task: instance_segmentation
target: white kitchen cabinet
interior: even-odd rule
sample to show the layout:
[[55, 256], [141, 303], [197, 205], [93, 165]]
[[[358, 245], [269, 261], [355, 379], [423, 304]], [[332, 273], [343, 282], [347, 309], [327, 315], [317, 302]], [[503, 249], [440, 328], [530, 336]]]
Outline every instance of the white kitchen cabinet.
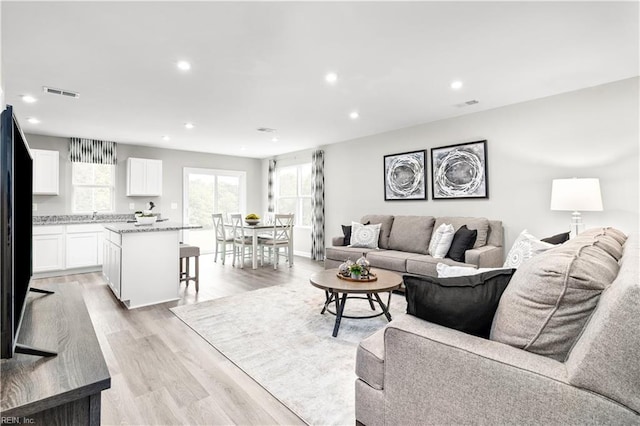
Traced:
[[162, 196], [162, 160], [134, 158], [128, 158], [127, 163], [127, 187], [126, 196]]
[[97, 247], [98, 239], [96, 233], [77, 233], [75, 234], [67, 234], [66, 239], [66, 267], [69, 268], [92, 266], [98, 265], [98, 251]]
[[102, 260], [102, 256], [100, 256], [100, 237], [103, 233], [104, 229], [101, 225], [95, 224], [79, 224], [75, 225], [66, 225], [66, 259], [65, 264], [67, 269], [84, 267], [97, 266], [101, 264]]
[[59, 195], [59, 151], [32, 149], [33, 161], [33, 195]]
[[119, 245], [120, 239], [119, 234], [106, 230], [104, 231], [103, 254], [103, 274], [109, 286], [116, 296], [116, 297], [120, 298], [121, 290], [121, 248]]
[[65, 233], [64, 226], [42, 226], [33, 228], [33, 273], [61, 270], [65, 268], [65, 261], [64, 257], [65, 251]]

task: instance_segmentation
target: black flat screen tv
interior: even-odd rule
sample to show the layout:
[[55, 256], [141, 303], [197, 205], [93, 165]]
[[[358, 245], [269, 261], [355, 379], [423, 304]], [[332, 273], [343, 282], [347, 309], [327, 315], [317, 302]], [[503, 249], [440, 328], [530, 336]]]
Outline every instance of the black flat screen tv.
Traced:
[[16, 348], [18, 335], [32, 276], [32, 188], [33, 160], [26, 140], [10, 105], [1, 114], [0, 130], [1, 136], [0, 156], [1, 162], [0, 193], [1, 197], [0, 206], [0, 220], [1, 260], [2, 264], [0, 313], [1, 337], [0, 341], [2, 358], [11, 358]]

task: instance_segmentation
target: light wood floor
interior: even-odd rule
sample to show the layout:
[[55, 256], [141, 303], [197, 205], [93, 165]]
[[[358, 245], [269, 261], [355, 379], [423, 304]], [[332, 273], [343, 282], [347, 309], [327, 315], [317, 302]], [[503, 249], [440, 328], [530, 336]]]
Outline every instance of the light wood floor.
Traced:
[[34, 285], [50, 283], [79, 282], [83, 288], [84, 298], [111, 375], [111, 388], [102, 394], [102, 423], [107, 425], [118, 424], [163, 425], [176, 424], [227, 425], [304, 424], [304, 422], [172, 314], [168, 308], [242, 293], [284, 283], [297, 283], [310, 286], [308, 279], [312, 273], [322, 269], [322, 264], [296, 256], [292, 269], [282, 262], [277, 271], [268, 265], [253, 271], [248, 265], [243, 269], [233, 268], [229, 259], [225, 266], [213, 262], [213, 255], [200, 257], [201, 269], [200, 291], [197, 295], [192, 282], [187, 289], [182, 283], [179, 301], [131, 310], [124, 308], [115, 298], [99, 273], [81, 274], [35, 280]]

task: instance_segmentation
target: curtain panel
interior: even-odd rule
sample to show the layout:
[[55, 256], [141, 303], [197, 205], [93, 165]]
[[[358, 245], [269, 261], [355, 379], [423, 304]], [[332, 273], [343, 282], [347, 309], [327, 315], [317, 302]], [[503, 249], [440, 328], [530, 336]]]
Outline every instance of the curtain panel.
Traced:
[[275, 210], [274, 187], [275, 176], [276, 164], [276, 160], [269, 160], [268, 173], [268, 213], [273, 213]]
[[116, 148], [116, 143], [112, 142], [80, 138], [71, 138], [69, 148], [69, 158], [71, 162], [78, 162], [98, 164], [110, 164], [114, 165], [117, 163]]
[[324, 196], [324, 151], [320, 150], [315, 150], [312, 155], [312, 238], [311, 259], [320, 261], [325, 259], [325, 219]]

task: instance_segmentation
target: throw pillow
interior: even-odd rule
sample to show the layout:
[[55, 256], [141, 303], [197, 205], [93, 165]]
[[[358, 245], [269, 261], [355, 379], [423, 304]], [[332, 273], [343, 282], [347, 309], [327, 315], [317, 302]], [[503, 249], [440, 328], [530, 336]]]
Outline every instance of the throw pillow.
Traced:
[[436, 218], [434, 229], [437, 229], [441, 224], [445, 223], [453, 225], [454, 229], [459, 229], [462, 225], [466, 225], [470, 229], [479, 231], [478, 232], [477, 238], [473, 248], [478, 248], [487, 245], [489, 236], [490, 226], [489, 220], [487, 218], [479, 217], [466, 217], [443, 216]]
[[453, 229], [453, 225], [449, 225], [444, 222], [436, 231], [433, 237], [431, 237], [431, 244], [429, 244], [429, 254], [437, 259], [444, 259], [450, 248], [453, 241], [453, 237], [455, 234], [455, 230]]
[[561, 233], [545, 238], [541, 239], [541, 241], [556, 245], [561, 244], [569, 240], [570, 238], [570, 232], [563, 232], [565, 233]]
[[[351, 244], [351, 240], [352, 226], [348, 225], [341, 225], [344, 237], [344, 245], [347, 246]], [[366, 222], [365, 225], [367, 225], [371, 222]]]
[[382, 224], [366, 225], [356, 222], [352, 222], [351, 242], [350, 247], [369, 248], [378, 249], [378, 241], [381, 225]]
[[508, 284], [514, 271], [513, 269], [503, 269], [470, 276], [447, 278], [438, 278], [426, 276], [404, 276], [405, 294], [407, 302], [407, 313], [431, 322], [481, 337], [488, 337], [493, 318], [501, 296]]
[[482, 273], [487, 272], [498, 270], [503, 270], [506, 269], [501, 267], [497, 268], [478, 268], [462, 266], [456, 266], [448, 265], [444, 263], [437, 263], [436, 268], [438, 278], [456, 277], [474, 275]]
[[465, 262], [465, 252], [474, 246], [477, 236], [477, 230], [469, 230], [466, 225], [464, 225], [455, 232], [452, 242], [446, 257], [450, 258], [458, 262]]
[[[497, 310], [491, 332], [491, 339], [519, 348], [564, 362], [571, 349], [593, 312], [603, 290], [609, 287], [618, 274], [619, 268], [618, 261], [600, 244], [601, 240], [611, 240], [607, 235], [575, 237], [567, 243], [553, 248], [529, 260], [518, 269], [501, 299]], [[620, 251], [623, 245], [614, 240], [606, 243], [617, 245]]]
[[437, 258], [444, 258], [448, 251], [451, 245], [455, 232], [453, 226], [449, 224], [441, 224], [436, 230], [433, 234], [431, 240], [429, 247], [429, 253], [432, 257]]
[[341, 225], [344, 237], [344, 245], [348, 246], [349, 245], [351, 244], [351, 237], [352, 227], [350, 226], [345, 225]]
[[524, 262], [538, 254], [539, 254], [555, 246], [549, 243], [543, 242], [527, 232], [526, 228], [520, 234], [515, 241], [508, 254], [507, 255], [504, 265], [505, 268], [517, 268]]

